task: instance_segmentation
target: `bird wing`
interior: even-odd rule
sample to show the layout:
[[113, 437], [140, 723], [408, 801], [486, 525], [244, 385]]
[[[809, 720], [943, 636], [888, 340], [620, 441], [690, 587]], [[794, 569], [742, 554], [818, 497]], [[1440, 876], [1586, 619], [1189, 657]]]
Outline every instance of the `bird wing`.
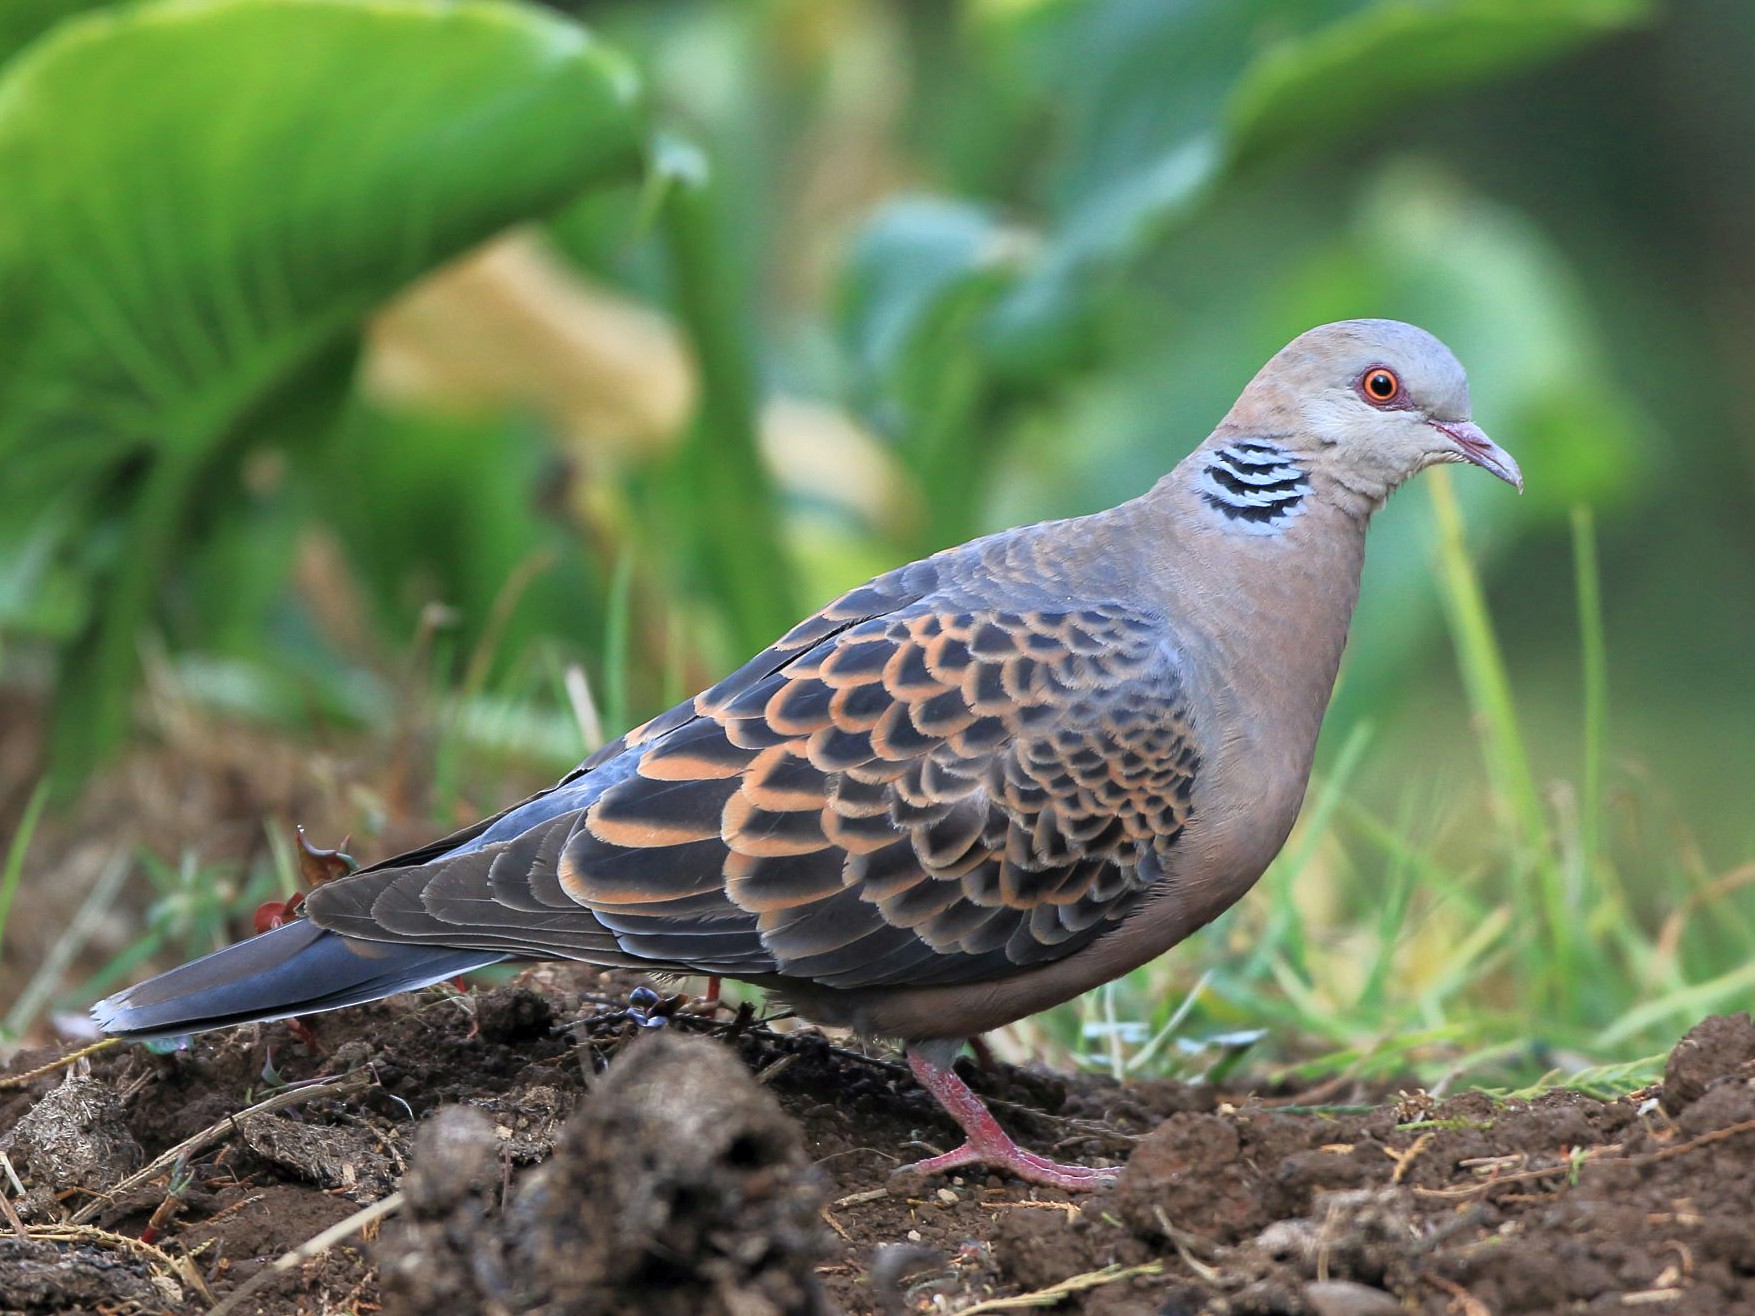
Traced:
[[473, 833], [462, 849], [421, 862], [397, 861], [318, 888], [306, 905], [316, 923], [351, 935], [687, 972], [805, 978], [836, 988], [975, 981], [1064, 957], [1122, 919], [1162, 875], [1162, 862], [1186, 822], [1198, 763], [1172, 641], [1163, 620], [1105, 603], [1009, 610], [960, 602], [891, 573], [829, 605], [728, 679], [607, 746], [563, 784]]

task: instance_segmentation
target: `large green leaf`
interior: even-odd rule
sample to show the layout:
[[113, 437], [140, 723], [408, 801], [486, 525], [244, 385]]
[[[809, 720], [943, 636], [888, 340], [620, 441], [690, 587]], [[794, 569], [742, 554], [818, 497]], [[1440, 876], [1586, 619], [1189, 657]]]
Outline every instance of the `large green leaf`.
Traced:
[[297, 388], [379, 301], [412, 278], [517, 219], [546, 211], [593, 184], [635, 174], [643, 131], [637, 80], [626, 62], [569, 20], [520, 4], [427, 0], [169, 0], [69, 21], [9, 63], [0, 83], [0, 452], [14, 488], [109, 498], [126, 521], [89, 628], [64, 669], [58, 751], [63, 768], [80, 771], [114, 741], [125, 723], [138, 635], [192, 520], [193, 500], [288, 388]]
[[1419, 4], [1399, 0], [1358, 7], [1326, 26], [1272, 43], [1255, 57], [1225, 103], [1225, 121], [1235, 159], [1245, 160], [1351, 131], [1368, 122], [1386, 106], [1417, 105], [1450, 90], [1532, 66], [1585, 42], [1637, 23], [1649, 14], [1648, 0], [1460, 0], [1445, 4]]
[[997, 310], [991, 325], [994, 355], [1013, 373], [1035, 374], [1076, 361], [1089, 350], [1090, 319], [1101, 298], [1140, 255], [1201, 206], [1214, 187], [1245, 166], [1382, 122], [1449, 90], [1520, 69], [1643, 18], [1647, 0], [1198, 0], [1170, 5], [1159, 0], [1091, 0], [1065, 7], [1028, 36], [1039, 48], [1046, 90], [1062, 108], [1062, 148], [1047, 181], [1054, 229], [1035, 268]]

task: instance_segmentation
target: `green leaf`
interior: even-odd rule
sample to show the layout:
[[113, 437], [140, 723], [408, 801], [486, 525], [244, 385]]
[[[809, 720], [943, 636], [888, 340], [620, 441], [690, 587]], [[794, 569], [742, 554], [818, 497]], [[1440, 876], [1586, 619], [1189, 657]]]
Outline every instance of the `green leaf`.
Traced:
[[926, 553], [974, 533], [979, 506], [976, 490], [985, 467], [982, 448], [995, 442], [997, 426], [979, 423], [985, 373], [979, 342], [979, 326], [997, 298], [1011, 285], [1027, 252], [1027, 242], [979, 208], [920, 197], [887, 206], [856, 242], [839, 292], [840, 336], [854, 370], [855, 403], [878, 430], [891, 438], [916, 476], [928, 506], [920, 541], [907, 547]]
[[1645, 0], [1315, 0], [1205, 0], [1184, 4], [1121, 0], [1069, 6], [1063, 22], [1042, 24], [1043, 62], [1056, 71], [1045, 90], [1064, 108], [1064, 150], [1048, 184], [1055, 225], [1037, 266], [996, 312], [990, 329], [993, 351], [1009, 374], [1028, 376], [1076, 363], [1088, 353], [1094, 312], [1125, 270], [1201, 207], [1218, 185], [1247, 165], [1329, 141], [1437, 94], [1522, 68], [1644, 17]]
[[1537, 64], [1583, 43], [1640, 22], [1650, 14], [1647, 0], [1465, 0], [1439, 5], [1397, 0], [1363, 8], [1311, 33], [1274, 43], [1253, 62], [1229, 98], [1225, 119], [1238, 162], [1337, 137], [1371, 122], [1387, 106], [1418, 101]]
[[64, 668], [57, 756], [64, 771], [83, 772], [125, 727], [138, 635], [186, 541], [195, 498], [308, 365], [345, 342], [371, 308], [412, 278], [517, 220], [548, 211], [591, 185], [635, 175], [642, 129], [637, 81], [628, 65], [573, 22], [518, 4], [426, 0], [166, 0], [69, 21], [6, 66], [0, 92], [0, 354], [0, 456], [12, 479], [37, 490], [104, 495], [122, 506], [126, 527], [89, 628]]
[[838, 293], [839, 332], [856, 372], [861, 401], [893, 436], [905, 433], [909, 422], [900, 414], [884, 418], [882, 407], [906, 408], [919, 403], [913, 368], [923, 364], [946, 319], [957, 319], [955, 308], [977, 288], [999, 286], [1015, 271], [1018, 253], [996, 220], [979, 206], [922, 196], [892, 202], [877, 213], [853, 244]]
[[113, 0], [7, 0], [0, 8], [0, 64], [17, 51], [65, 18], [113, 2]]

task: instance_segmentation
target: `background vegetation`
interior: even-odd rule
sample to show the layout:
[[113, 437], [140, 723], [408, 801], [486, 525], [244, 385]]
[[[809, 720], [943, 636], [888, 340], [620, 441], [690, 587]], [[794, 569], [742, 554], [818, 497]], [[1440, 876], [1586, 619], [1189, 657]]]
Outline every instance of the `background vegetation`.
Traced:
[[[1755, 14], [1734, 0], [1652, 7], [1640, 0], [636, 0], [541, 7], [509, 0], [25, 0], [0, 21], [0, 759], [12, 856], [0, 879], [8, 1032], [17, 1037], [141, 966], [242, 932], [253, 903], [292, 881], [284, 843], [227, 848], [216, 827], [154, 840], [154, 822], [189, 802], [164, 754], [219, 761], [274, 809], [354, 827], [362, 853], [503, 801], [761, 646], [805, 609], [870, 573], [983, 530], [1097, 508], [1142, 490], [1201, 437], [1265, 356], [1309, 324], [1358, 314], [1409, 318], [1445, 337], [1471, 369], [1479, 420], [1523, 461], [1529, 496], [1442, 473], [1397, 498], [1382, 518], [1311, 805], [1288, 852], [1244, 906], [1163, 963], [1006, 1041], [1135, 1072], [1225, 1065], [1254, 1028], [1273, 1062], [1511, 1082], [1649, 1055], [1705, 1010], [1744, 1005], [1754, 984], [1755, 782], [1755, 444], [1743, 358], [1755, 336], [1749, 153]], [[162, 796], [126, 789], [143, 762]]]

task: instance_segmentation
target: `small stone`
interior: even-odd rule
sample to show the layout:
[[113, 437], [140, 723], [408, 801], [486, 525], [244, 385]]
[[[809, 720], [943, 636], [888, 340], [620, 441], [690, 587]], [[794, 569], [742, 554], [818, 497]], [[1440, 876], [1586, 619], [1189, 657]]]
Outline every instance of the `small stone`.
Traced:
[[154, 1274], [149, 1276], [149, 1280], [159, 1297], [167, 1306], [174, 1308], [186, 1302], [186, 1296], [182, 1287], [176, 1280], [167, 1275]]
[[371, 1062], [374, 1054], [373, 1049], [366, 1041], [355, 1039], [343, 1043], [335, 1049], [330, 1058], [330, 1067], [341, 1072], [351, 1072]]
[[880, 1302], [880, 1311], [903, 1311], [904, 1285], [909, 1278], [946, 1265], [948, 1260], [944, 1254], [933, 1249], [902, 1244], [886, 1243], [878, 1246], [874, 1252], [868, 1275], [871, 1290]]
[[908, 1241], [914, 1243], [918, 1243], [922, 1241], [922, 1234], [916, 1229], [910, 1229], [906, 1235]]
[[954, 1205], [958, 1203], [960, 1199], [957, 1193], [950, 1189], [941, 1187], [937, 1190], [936, 1195], [939, 1200], [948, 1205]]
[[1393, 1316], [1402, 1311], [1402, 1305], [1393, 1295], [1383, 1290], [1348, 1281], [1316, 1281], [1305, 1286], [1304, 1297], [1317, 1316]]

